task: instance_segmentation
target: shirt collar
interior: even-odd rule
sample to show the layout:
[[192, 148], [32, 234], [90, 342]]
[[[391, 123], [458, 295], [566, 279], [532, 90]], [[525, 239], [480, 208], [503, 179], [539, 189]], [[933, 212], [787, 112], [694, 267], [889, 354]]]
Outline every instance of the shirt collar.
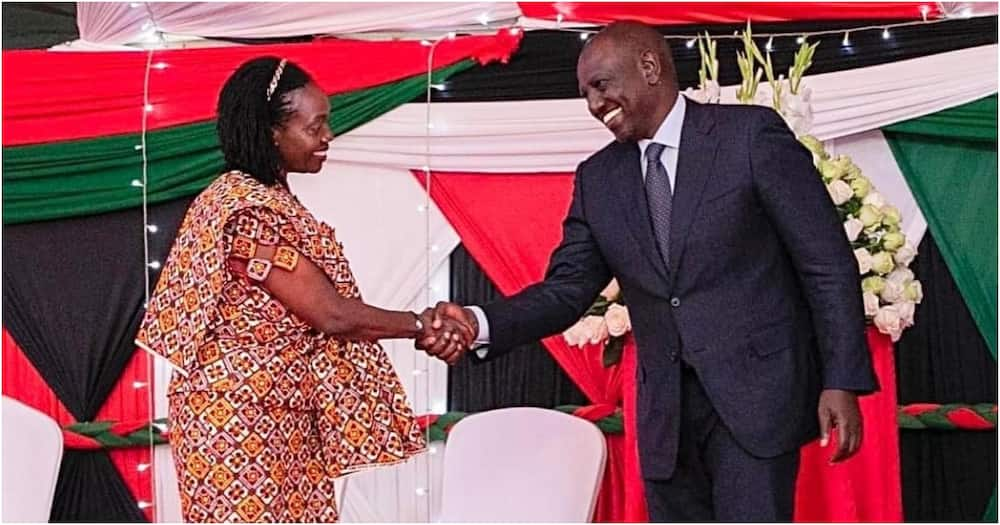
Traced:
[[641, 156], [645, 162], [645, 153], [646, 149], [651, 142], [657, 142], [663, 144], [667, 147], [677, 149], [679, 148], [682, 127], [684, 120], [686, 109], [685, 96], [678, 94], [675, 102], [668, 114], [655, 133], [652, 139], [643, 139], [638, 142]]

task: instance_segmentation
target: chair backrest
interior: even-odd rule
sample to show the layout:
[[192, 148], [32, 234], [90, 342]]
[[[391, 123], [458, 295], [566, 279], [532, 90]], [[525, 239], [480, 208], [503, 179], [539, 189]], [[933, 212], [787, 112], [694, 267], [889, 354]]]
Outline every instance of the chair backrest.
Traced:
[[2, 444], [2, 522], [48, 522], [50, 514], [63, 451], [63, 438], [61, 428], [55, 420], [43, 413], [11, 398], [2, 397], [2, 412], [3, 435]]
[[605, 465], [606, 445], [602, 432], [591, 422], [552, 410], [521, 407], [489, 411], [470, 416], [457, 423], [450, 433], [445, 453], [440, 522], [588, 522], [592, 516]]

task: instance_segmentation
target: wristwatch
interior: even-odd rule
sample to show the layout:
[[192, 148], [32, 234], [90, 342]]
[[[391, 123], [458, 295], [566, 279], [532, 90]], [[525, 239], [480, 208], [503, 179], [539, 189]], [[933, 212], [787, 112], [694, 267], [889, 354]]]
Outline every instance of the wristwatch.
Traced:
[[414, 311], [413, 313], [415, 317], [415, 326], [418, 333], [422, 333], [424, 329], [424, 325], [418, 314]]

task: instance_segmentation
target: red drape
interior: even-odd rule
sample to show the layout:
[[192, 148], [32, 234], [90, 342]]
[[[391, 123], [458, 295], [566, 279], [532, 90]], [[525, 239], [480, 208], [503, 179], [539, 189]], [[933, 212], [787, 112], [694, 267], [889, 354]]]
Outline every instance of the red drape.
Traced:
[[[503, 294], [509, 295], [542, 278], [550, 253], [561, 238], [561, 223], [571, 199], [572, 174], [492, 174], [432, 172], [431, 177], [431, 197], [457, 231], [467, 249]], [[868, 334], [882, 391], [862, 399], [866, 432], [862, 452], [844, 464], [832, 468], [824, 462], [832, 449], [804, 449], [798, 486], [796, 516], [802, 520], [897, 521], [902, 519], [899, 477], [898, 436], [896, 425], [895, 388], [892, 348], [880, 334]], [[597, 345], [581, 349], [569, 348], [558, 335], [544, 341], [551, 354], [594, 404], [624, 402], [626, 435], [619, 440], [609, 438], [609, 462], [596, 513], [596, 521], [644, 521], [645, 515], [644, 497], [634, 436], [634, 348], [627, 346], [623, 363], [616, 368], [602, 369]], [[419, 182], [424, 180], [423, 172], [413, 171]]]
[[844, 463], [833, 465], [827, 464], [835, 443], [823, 449], [815, 442], [803, 448], [796, 494], [795, 520], [807, 522], [899, 522], [903, 521], [898, 429], [895, 415], [897, 408], [894, 350], [890, 337], [869, 326], [867, 336], [873, 363], [880, 385], [880, 391], [872, 395], [860, 397], [860, 404], [864, 425], [863, 445], [857, 455]]
[[809, 20], [888, 19], [917, 20], [922, 18], [921, 6], [927, 11], [929, 17], [938, 17], [941, 13], [937, 2], [695, 2], [660, 2], [639, 4], [626, 2], [519, 2], [519, 6], [526, 17], [554, 20], [561, 14], [564, 21], [603, 24], [618, 20], [633, 20], [655, 25], [744, 23], [748, 20], [755, 22], [779, 22]]
[[[43, 50], [3, 51], [3, 145], [8, 146], [140, 132], [142, 123], [143, 94], [147, 52], [51, 52]], [[152, 130], [214, 118], [216, 101], [223, 82], [241, 63], [253, 57], [271, 55], [287, 58], [309, 71], [321, 88], [330, 95], [379, 85], [426, 72], [430, 47], [418, 41], [367, 41], [326, 39], [307, 43], [164, 50], [154, 51], [149, 80], [151, 110], [147, 117], [147, 129]], [[522, 33], [503, 29], [494, 35], [468, 36], [442, 40], [434, 49], [433, 68], [439, 68], [470, 57], [484, 63], [496, 60], [505, 61], [517, 49]]]
[[[50, 416], [63, 426], [76, 422], [74, 418], [58, 399], [26, 356], [8, 331], [4, 328], [2, 332], [2, 391], [3, 395], [20, 401]], [[97, 415], [96, 420], [130, 421], [135, 420], [146, 421], [150, 419], [148, 391], [153, 385], [147, 378], [147, 362], [149, 358], [145, 352], [136, 351], [116, 386]], [[109, 456], [119, 471], [125, 483], [137, 501], [153, 502], [152, 482], [156, 474], [148, 446], [132, 448], [110, 450]], [[144, 509], [147, 519], [154, 520], [155, 506]], [[135, 382], [150, 383], [138, 389], [133, 386]], [[139, 464], [147, 464], [151, 467], [140, 472]], [[5, 428], [4, 432], [14, 432], [17, 430]]]

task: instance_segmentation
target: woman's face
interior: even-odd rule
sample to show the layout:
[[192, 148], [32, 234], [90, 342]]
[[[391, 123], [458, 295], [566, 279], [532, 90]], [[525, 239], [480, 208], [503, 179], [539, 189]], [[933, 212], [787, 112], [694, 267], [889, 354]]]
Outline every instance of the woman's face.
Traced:
[[291, 91], [285, 96], [293, 113], [284, 124], [273, 131], [273, 137], [281, 158], [282, 166], [286, 172], [307, 173], [316, 173], [320, 171], [326, 159], [328, 144], [334, 137], [328, 123], [330, 110], [329, 102], [325, 94], [313, 83], [309, 83], [301, 88]]

